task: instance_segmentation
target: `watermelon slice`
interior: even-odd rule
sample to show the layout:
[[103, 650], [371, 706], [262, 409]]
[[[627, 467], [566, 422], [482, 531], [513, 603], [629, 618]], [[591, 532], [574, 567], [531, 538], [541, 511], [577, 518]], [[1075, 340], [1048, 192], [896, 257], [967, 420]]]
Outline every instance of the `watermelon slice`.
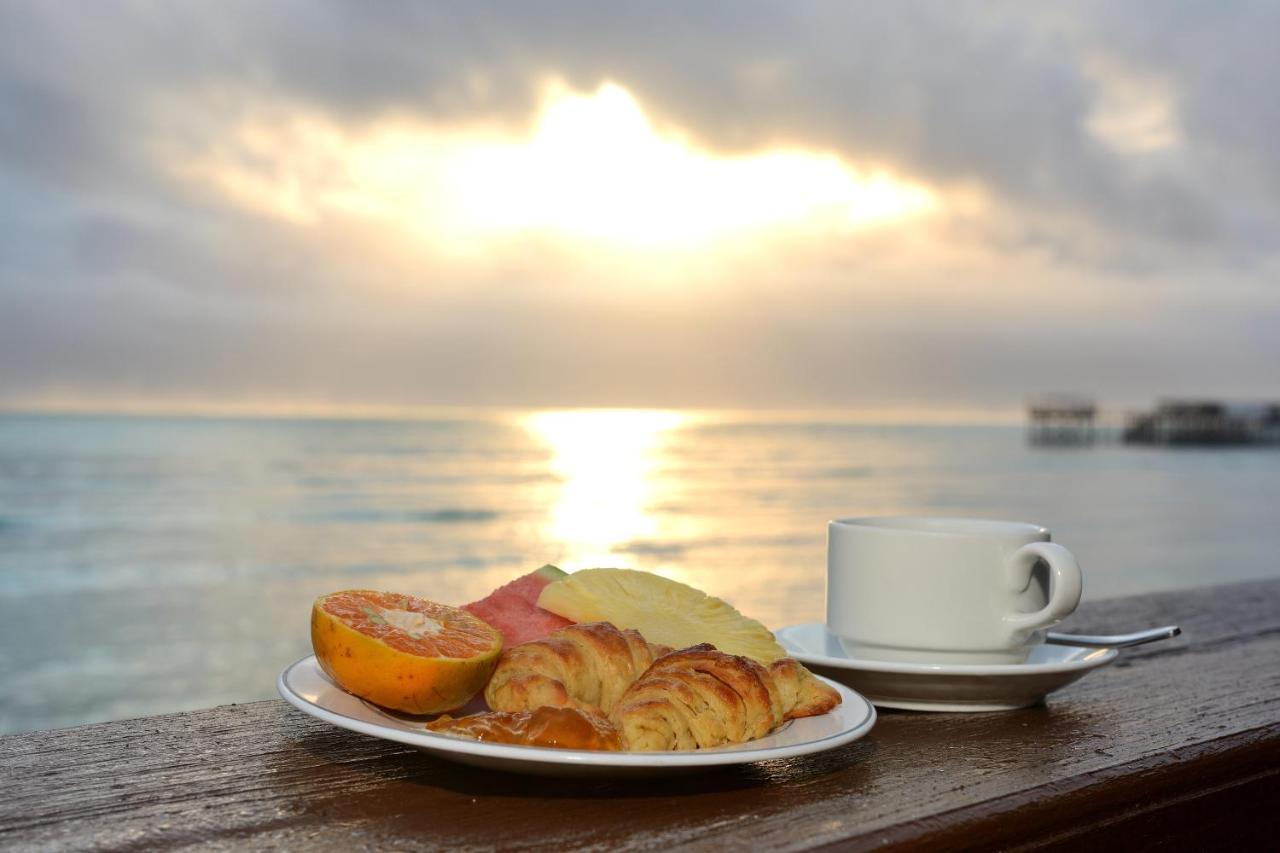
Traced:
[[501, 587], [482, 599], [461, 607], [500, 631], [503, 636], [505, 648], [546, 637], [551, 633], [573, 623], [567, 619], [537, 607], [536, 602], [543, 588], [568, 574], [554, 566], [546, 565]]

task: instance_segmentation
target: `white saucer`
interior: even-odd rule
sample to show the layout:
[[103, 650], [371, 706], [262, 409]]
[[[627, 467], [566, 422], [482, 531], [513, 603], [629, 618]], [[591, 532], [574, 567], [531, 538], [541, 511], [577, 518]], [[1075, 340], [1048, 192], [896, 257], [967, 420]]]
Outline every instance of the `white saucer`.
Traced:
[[897, 663], [855, 659], [846, 654], [838, 638], [819, 622], [782, 628], [775, 633], [777, 640], [791, 655], [817, 673], [852, 687], [878, 706], [912, 710], [962, 712], [1009, 710], [1037, 704], [1048, 694], [1078, 680], [1092, 670], [1111, 662], [1119, 653], [1114, 649], [1092, 649], [1045, 644], [1033, 648], [1026, 663], [975, 665]]
[[790, 721], [767, 736], [743, 744], [712, 749], [665, 752], [608, 752], [546, 748], [483, 742], [425, 730], [424, 718], [411, 719], [388, 712], [341, 690], [321, 669], [312, 655], [283, 670], [276, 685], [283, 698], [303, 712], [340, 727], [371, 736], [406, 744], [454, 761], [484, 768], [536, 775], [615, 778], [674, 773], [804, 755], [838, 747], [864, 736], [876, 722], [876, 710], [860, 695], [839, 683], [830, 685], [840, 693], [842, 703], [827, 714]]

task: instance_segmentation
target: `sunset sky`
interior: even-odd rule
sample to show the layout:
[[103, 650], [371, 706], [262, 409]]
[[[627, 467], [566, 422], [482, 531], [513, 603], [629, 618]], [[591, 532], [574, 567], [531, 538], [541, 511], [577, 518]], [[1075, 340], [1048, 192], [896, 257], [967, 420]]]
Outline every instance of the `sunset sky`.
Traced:
[[1175, 394], [1278, 398], [1280, 354], [1280, 5], [1267, 3], [683, 3], [41, 2], [0, 0], [0, 408], [353, 408], [455, 405], [1013, 409], [1038, 391], [1079, 391], [1119, 405]]

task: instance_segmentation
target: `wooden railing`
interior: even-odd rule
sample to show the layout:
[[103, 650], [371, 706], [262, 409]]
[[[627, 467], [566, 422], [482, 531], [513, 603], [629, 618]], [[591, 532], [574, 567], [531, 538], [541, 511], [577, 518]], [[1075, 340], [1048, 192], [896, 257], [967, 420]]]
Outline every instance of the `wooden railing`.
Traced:
[[884, 711], [869, 737], [817, 756], [649, 781], [579, 781], [524, 777], [457, 766], [388, 742], [331, 727], [274, 701], [5, 737], [0, 742], [0, 848], [154, 850], [190, 846], [224, 849], [667, 849], [686, 846], [759, 850], [819, 847], [961, 849], [1033, 846], [1068, 849], [1275, 849], [1280, 833], [1280, 582], [1261, 582], [1099, 602], [1083, 606], [1068, 628], [1102, 633], [1178, 622], [1185, 631], [1179, 639], [1123, 652], [1120, 660], [1051, 697], [1045, 706], [1010, 712], [967, 715]]

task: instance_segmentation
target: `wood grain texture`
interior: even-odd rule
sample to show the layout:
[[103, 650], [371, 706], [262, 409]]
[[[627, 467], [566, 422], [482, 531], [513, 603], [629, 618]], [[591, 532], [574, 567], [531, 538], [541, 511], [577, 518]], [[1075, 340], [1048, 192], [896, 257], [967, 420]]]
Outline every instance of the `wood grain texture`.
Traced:
[[1068, 628], [1101, 632], [1179, 623], [1185, 634], [1176, 640], [1123, 652], [1121, 660], [1051, 697], [1046, 706], [1011, 712], [959, 716], [886, 711], [868, 738], [826, 754], [651, 781], [600, 783], [521, 777], [462, 767], [389, 743], [333, 728], [275, 701], [0, 738], [0, 844], [8, 848], [148, 850], [194, 846], [206, 849], [603, 849], [738, 848], [787, 850], [831, 846], [851, 849], [1094, 848], [1127, 850], [1263, 846], [1280, 833], [1280, 582], [1262, 582], [1096, 603], [1083, 608]]

